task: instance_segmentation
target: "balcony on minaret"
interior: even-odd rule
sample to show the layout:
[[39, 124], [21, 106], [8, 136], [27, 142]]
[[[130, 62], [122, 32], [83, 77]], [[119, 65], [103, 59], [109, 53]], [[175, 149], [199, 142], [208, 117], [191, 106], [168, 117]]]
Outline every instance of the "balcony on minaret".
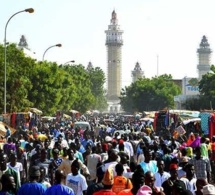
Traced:
[[120, 25], [118, 25], [117, 15], [115, 11], [115, 9], [112, 13], [111, 19], [111, 23], [112, 24], [108, 25], [108, 30], [105, 31], [106, 35], [106, 45], [109, 46], [121, 46], [123, 45], [123, 41], [122, 36], [123, 32], [124, 31], [120, 30]]
[[106, 45], [115, 45], [119, 46], [123, 45], [123, 41], [122, 36], [123, 31], [119, 30], [116, 30], [115, 28], [110, 30], [105, 31], [106, 33]]
[[204, 64], [199, 64], [201, 65], [197, 65], [197, 69], [200, 71], [204, 71], [209, 72], [210, 68], [210, 65]]
[[123, 45], [123, 40], [115, 39], [106, 39], [106, 45], [111, 45], [109, 46], [113, 45], [117, 45], [119, 46]]

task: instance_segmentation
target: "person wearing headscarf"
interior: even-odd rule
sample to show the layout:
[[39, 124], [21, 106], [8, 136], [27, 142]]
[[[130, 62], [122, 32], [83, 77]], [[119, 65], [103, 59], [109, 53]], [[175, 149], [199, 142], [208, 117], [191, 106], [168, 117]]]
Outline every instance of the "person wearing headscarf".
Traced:
[[196, 148], [200, 146], [201, 142], [201, 137], [198, 135], [193, 142], [189, 145], [187, 146], [194, 148]]
[[186, 148], [187, 154], [186, 153], [187, 156], [188, 157], [192, 158], [193, 156], [193, 151], [192, 147], [188, 147]]
[[133, 188], [131, 189], [122, 190], [122, 191], [117, 194], [119, 195], [136, 195], [141, 187], [143, 186], [145, 181], [144, 172], [140, 165], [138, 165], [132, 177], [132, 182]]
[[215, 186], [211, 184], [206, 184], [208, 185], [204, 186], [202, 192], [203, 190], [203, 195], [215, 195]]
[[189, 137], [187, 141], [187, 145], [189, 146], [194, 140], [195, 142], [195, 137], [194, 133], [190, 133]]
[[114, 174], [112, 169], [107, 169], [105, 173], [103, 178], [102, 183], [104, 186], [104, 188], [92, 194], [95, 195], [116, 195], [116, 193], [112, 191], [112, 187], [114, 183]]
[[138, 191], [136, 195], [152, 195], [153, 194], [152, 190], [149, 186], [145, 185], [143, 185]]

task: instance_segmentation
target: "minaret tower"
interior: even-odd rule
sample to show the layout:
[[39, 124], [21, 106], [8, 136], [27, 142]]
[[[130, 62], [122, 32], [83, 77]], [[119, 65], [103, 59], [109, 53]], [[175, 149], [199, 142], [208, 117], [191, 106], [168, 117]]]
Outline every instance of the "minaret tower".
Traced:
[[210, 48], [210, 46], [207, 39], [205, 35], [204, 35], [201, 41], [200, 46], [197, 50], [199, 61], [199, 63], [197, 67], [199, 74], [198, 79], [201, 80], [203, 75], [209, 72], [210, 70], [210, 59], [212, 51]]
[[20, 39], [20, 41], [18, 45], [20, 49], [23, 49], [24, 48], [29, 50], [28, 44], [25, 36], [23, 34]]
[[91, 62], [89, 62], [87, 68], [86, 67], [87, 71], [89, 71], [93, 69], [93, 66]]
[[117, 15], [115, 11], [115, 9], [112, 13], [112, 17], [110, 23], [110, 25], [108, 25], [108, 30], [105, 31], [106, 35], [107, 56], [107, 60], [108, 64], [107, 69], [107, 97], [108, 101], [117, 100], [119, 100], [119, 98], [121, 90], [121, 50], [123, 43], [123, 41], [122, 36], [123, 32], [118, 24]]
[[139, 62], [137, 62], [133, 71], [132, 72], [132, 81], [133, 83], [137, 81], [138, 79], [143, 78], [144, 78], [144, 73], [141, 68]]
[[35, 52], [32, 52], [29, 48], [26, 38], [24, 35], [22, 35], [18, 44], [18, 48], [23, 51], [25, 55], [32, 58], [32, 59], [36, 59], [36, 57]]

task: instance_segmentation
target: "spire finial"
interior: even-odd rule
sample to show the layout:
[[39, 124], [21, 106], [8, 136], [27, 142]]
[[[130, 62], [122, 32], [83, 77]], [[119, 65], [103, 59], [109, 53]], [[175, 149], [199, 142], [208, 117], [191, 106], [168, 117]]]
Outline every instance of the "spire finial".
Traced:
[[28, 49], [26, 48], [28, 48], [28, 44], [26, 39], [24, 35], [21, 35], [20, 41], [18, 45], [20, 47]]
[[118, 23], [117, 22], [117, 15], [115, 11], [115, 8], [112, 13], [111, 23], [114, 24]]
[[202, 38], [200, 45], [200, 47], [207, 48], [210, 46], [208, 42], [207, 37], [204, 35]]
[[93, 66], [91, 60], [90, 60], [88, 64], [87, 69], [88, 71], [93, 69]]

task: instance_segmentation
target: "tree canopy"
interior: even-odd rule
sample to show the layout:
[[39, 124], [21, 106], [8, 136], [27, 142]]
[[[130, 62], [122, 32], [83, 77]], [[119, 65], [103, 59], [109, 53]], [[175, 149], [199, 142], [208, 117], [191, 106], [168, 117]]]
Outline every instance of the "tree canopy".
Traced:
[[89, 78], [91, 82], [91, 91], [93, 95], [94, 99], [93, 101], [92, 108], [93, 109], [103, 110], [107, 108], [107, 102], [106, 100], [104, 87], [103, 87], [105, 83], [105, 75], [103, 71], [100, 67], [96, 67], [88, 70]]
[[208, 74], [203, 75], [203, 76], [199, 84], [199, 90], [201, 95], [204, 95], [212, 99], [214, 99], [215, 97], [215, 66], [213, 65], [212, 64], [210, 72], [206, 73]]
[[[72, 109], [80, 111], [82, 113], [90, 109], [104, 109], [107, 104], [104, 92], [104, 88], [105, 76], [103, 71], [98, 67], [93, 68], [91, 71], [86, 70], [82, 65], [59, 65], [56, 63], [44, 61], [45, 62], [39, 62], [29, 57], [26, 57], [22, 50], [18, 49], [14, 43], [7, 46], [7, 112], [20, 112], [24, 111], [30, 107], [35, 107], [41, 110], [46, 114], [53, 114], [55, 111], [60, 110], [66, 112]], [[4, 71], [1, 71], [0, 78], [0, 112], [3, 112], [4, 102]], [[0, 66], [1, 70], [4, 70], [4, 50], [3, 45], [0, 45]]]
[[120, 98], [122, 106], [125, 111], [131, 112], [138, 111], [140, 112], [150, 110], [159, 110], [167, 107], [169, 108], [173, 108], [174, 106], [174, 96], [179, 95], [180, 93], [180, 87], [174, 83], [174, 82], [171, 75], [166, 75], [166, 74], [158, 77], [154, 77], [150, 79], [146, 78], [140, 79], [129, 86], [124, 88], [121, 93], [121, 97]]

